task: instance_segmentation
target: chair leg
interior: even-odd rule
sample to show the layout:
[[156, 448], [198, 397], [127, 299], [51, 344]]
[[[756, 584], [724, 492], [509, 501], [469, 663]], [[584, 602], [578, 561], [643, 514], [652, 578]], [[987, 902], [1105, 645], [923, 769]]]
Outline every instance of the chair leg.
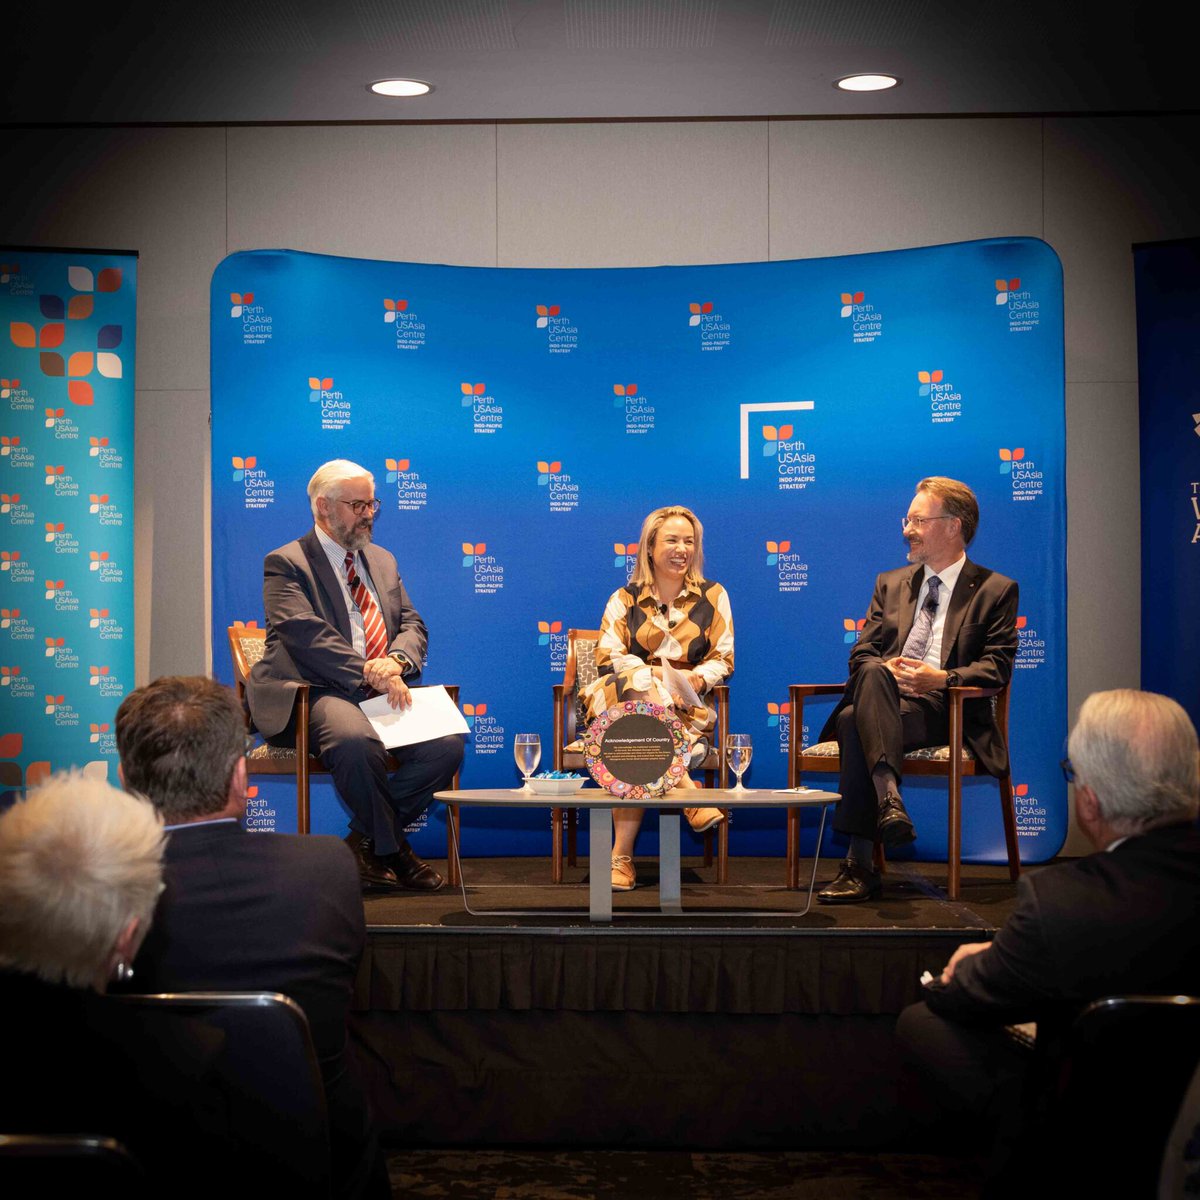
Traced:
[[725, 809], [725, 819], [719, 826], [717, 830], [718, 850], [717, 883], [722, 886], [728, 884], [728, 862], [729, 828], [731, 813]]
[[573, 867], [577, 865], [577, 847], [578, 809], [572, 808], [567, 811], [567, 863]]
[[874, 841], [872, 859], [874, 870], [881, 875], [886, 874], [887, 867], [885, 851], [882, 843], [878, 841]]
[[960, 898], [961, 882], [961, 829], [962, 807], [962, 777], [960, 772], [952, 770], [949, 782], [948, 879], [947, 894], [949, 899], [956, 900]]
[[704, 852], [703, 863], [704, 867], [711, 867], [713, 862], [713, 835], [711, 829], [703, 834], [703, 848]]
[[998, 781], [1000, 786], [1000, 798], [1008, 859], [1010, 878], [1015, 882], [1019, 877], [1021, 869], [1016, 826], [1012, 778], [1011, 773]]
[[552, 841], [552, 882], [556, 884], [563, 883], [563, 809], [555, 807], [551, 809]]

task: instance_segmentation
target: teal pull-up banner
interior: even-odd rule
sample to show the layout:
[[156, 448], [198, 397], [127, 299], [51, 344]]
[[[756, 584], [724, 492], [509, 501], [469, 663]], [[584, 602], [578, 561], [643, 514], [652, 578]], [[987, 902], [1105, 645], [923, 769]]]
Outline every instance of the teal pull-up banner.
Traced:
[[34, 785], [50, 771], [75, 766], [95, 776], [116, 779], [115, 711], [134, 683], [133, 457], [137, 255], [125, 251], [0, 249], [0, 770], [5, 791]]
[[[354, 260], [270, 250], [233, 254], [215, 272], [212, 297], [214, 660], [228, 679], [227, 625], [262, 620], [262, 556], [312, 527], [304, 484], [321, 461], [347, 456], [372, 470], [383, 506], [374, 536], [397, 557], [406, 586], [431, 631], [425, 682], [457, 683], [471, 730], [462, 786], [517, 786], [512, 735], [536, 731], [551, 762], [551, 683], [561, 679], [568, 628], [597, 629], [606, 598], [626, 580], [643, 516], [662, 504], [685, 503], [703, 519], [706, 574], [728, 588], [736, 633], [736, 670], [730, 681], [733, 728], [755, 738], [749, 787], [785, 785], [789, 683], [840, 681], [877, 573], [905, 563], [900, 524], [918, 479], [936, 473], [964, 479], [979, 493], [983, 521], [969, 556], [1021, 583], [1021, 645], [1014, 679], [1012, 752], [1022, 856], [1032, 862], [1053, 856], [1066, 831], [1065, 789], [1057, 766], [1066, 729], [1066, 622], [1062, 282], [1057, 255], [1037, 239], [998, 240], [823, 260], [640, 269], [570, 270], [485, 269]], [[547, 854], [549, 815], [489, 812], [468, 814], [467, 854]], [[994, 780], [968, 781], [963, 851], [974, 859], [1004, 859], [1003, 836]], [[947, 811], [944, 783], [907, 786], [920, 836], [918, 856], [945, 856]], [[783, 853], [782, 813], [739, 813], [730, 834], [733, 854]], [[291, 784], [259, 781], [254, 827], [295, 828]], [[333, 795], [317, 790], [313, 828], [341, 833], [345, 819]], [[419, 853], [444, 847], [437, 811], [415, 840]], [[806, 738], [814, 738], [828, 709], [814, 705]]]

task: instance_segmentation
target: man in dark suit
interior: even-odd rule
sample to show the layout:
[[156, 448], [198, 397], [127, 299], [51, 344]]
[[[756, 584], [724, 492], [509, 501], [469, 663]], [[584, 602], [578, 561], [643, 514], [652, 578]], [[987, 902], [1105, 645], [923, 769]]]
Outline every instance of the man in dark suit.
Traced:
[[[842, 699], [821, 734], [822, 741], [835, 735], [840, 747], [841, 773], [834, 829], [850, 837], [849, 849], [835, 880], [817, 893], [820, 903], [855, 903], [880, 895], [881, 878], [871, 865], [875, 838], [887, 846], [905, 845], [915, 839], [915, 830], [902, 801], [900, 787], [903, 757], [910, 750], [945, 743], [949, 734], [946, 688], [954, 686], [999, 687], [1009, 682], [1018, 641], [1016, 630], [1018, 587], [1014, 581], [968, 560], [965, 552], [979, 523], [977, 498], [966, 484], [942, 476], [921, 479], [902, 524], [911, 566], [879, 574], [863, 628], [849, 658], [849, 680]], [[964, 706], [964, 738], [983, 767], [994, 776], [1008, 773], [1007, 748], [994, 725], [988, 700], [978, 700]]]
[[379, 506], [371, 473], [348, 460], [333, 460], [320, 467], [309, 482], [308, 493], [315, 523], [312, 531], [267, 555], [264, 566], [264, 603], [267, 631], [264, 656], [251, 670], [245, 693], [254, 724], [269, 742], [294, 745], [294, 701], [299, 683], [310, 685], [310, 744], [329, 769], [339, 794], [352, 813], [349, 844], [356, 858], [364, 890], [401, 888], [428, 891], [442, 887], [443, 877], [416, 855], [404, 835], [405, 827], [427, 809], [434, 792], [449, 785], [463, 758], [463, 738], [452, 735], [395, 750], [399, 768], [389, 777], [387, 752], [359, 708], [359, 701], [383, 693], [395, 709], [411, 706], [409, 686], [419, 681], [427, 643], [426, 627], [408, 596], [392, 554], [370, 543]]
[[[1152, 693], [1124, 689], [1093, 694], [1085, 701], [1070, 737], [1064, 772], [1074, 781], [1076, 821], [1097, 852], [1021, 876], [1015, 911], [991, 941], [961, 945], [925, 992], [925, 1000], [903, 1011], [896, 1031], [914, 1072], [927, 1085], [912, 1099], [914, 1109], [933, 1103], [928, 1116], [940, 1124], [953, 1115], [978, 1129], [1010, 1124], [1038, 1097], [1021, 1093], [1029, 1067], [1044, 1069], [1069, 1023], [1088, 1002], [1113, 994], [1200, 994], [1200, 832], [1196, 824], [1200, 793], [1197, 734], [1187, 714], [1174, 700]], [[1037, 1058], [1016, 1055], [1002, 1030], [1006, 1023], [1037, 1021]], [[1020, 1130], [1007, 1138], [1020, 1152]], [[1146, 1063], [1146, 1081], [1153, 1080], [1154, 1063]]]
[[348, 1046], [346, 1020], [353, 984], [365, 942], [364, 916], [354, 858], [336, 837], [247, 834], [239, 823], [245, 812], [246, 775], [244, 723], [237, 701], [230, 690], [204, 677], [163, 677], [125, 697], [115, 721], [121, 773], [126, 787], [147, 797], [162, 815], [169, 834], [164, 859], [164, 888], [149, 932], [134, 962], [135, 991], [253, 990], [284, 993], [305, 1011], [322, 1074], [329, 1111], [333, 1176], [339, 1196], [387, 1195], [387, 1181], [357, 1068]]

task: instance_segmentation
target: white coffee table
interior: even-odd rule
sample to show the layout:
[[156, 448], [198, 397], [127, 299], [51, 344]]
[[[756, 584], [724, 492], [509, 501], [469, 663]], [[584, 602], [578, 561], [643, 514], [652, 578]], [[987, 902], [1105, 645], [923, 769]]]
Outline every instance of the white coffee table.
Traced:
[[[792, 791], [755, 790], [739, 794], [730, 789], [705, 789], [671, 792], [658, 803], [616, 798], [598, 787], [588, 786], [571, 795], [548, 796], [503, 789], [449, 790], [435, 793], [435, 798], [449, 804], [504, 808], [581, 808], [589, 810], [589, 920], [607, 923], [614, 919], [610, 867], [612, 851], [612, 813], [615, 808], [659, 807], [659, 915], [677, 917], [683, 915], [681, 900], [680, 828], [681, 801], [735, 811], [740, 809], [821, 807], [821, 823], [806, 907], [802, 910], [732, 910], [692, 914], [707, 917], [750, 916], [797, 916], [807, 914], [811, 905], [825, 822], [829, 807], [840, 799], [839, 793], [808, 789]], [[467, 902], [457, 838], [453, 845], [463, 883], [464, 906], [475, 915], [538, 915], [538, 910], [489, 910], [477, 914]], [[653, 911], [640, 908], [617, 914], [643, 918], [655, 915]], [[668, 799], [680, 807], [661, 807]]]

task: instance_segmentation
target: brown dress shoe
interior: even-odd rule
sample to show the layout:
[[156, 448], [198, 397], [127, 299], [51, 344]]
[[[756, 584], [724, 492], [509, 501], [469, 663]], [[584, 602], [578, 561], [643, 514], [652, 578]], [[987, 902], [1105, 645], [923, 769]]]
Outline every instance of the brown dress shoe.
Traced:
[[361, 887], [364, 892], [396, 890], [400, 885], [395, 872], [384, 859], [374, 853], [373, 840], [360, 833], [353, 831], [344, 839], [354, 855], [360, 878]]
[[384, 860], [394, 873], [399, 887], [408, 890], [431, 892], [439, 890], [446, 883], [442, 876], [431, 866], [416, 855], [409, 843], [405, 842], [397, 852], [387, 856]]

